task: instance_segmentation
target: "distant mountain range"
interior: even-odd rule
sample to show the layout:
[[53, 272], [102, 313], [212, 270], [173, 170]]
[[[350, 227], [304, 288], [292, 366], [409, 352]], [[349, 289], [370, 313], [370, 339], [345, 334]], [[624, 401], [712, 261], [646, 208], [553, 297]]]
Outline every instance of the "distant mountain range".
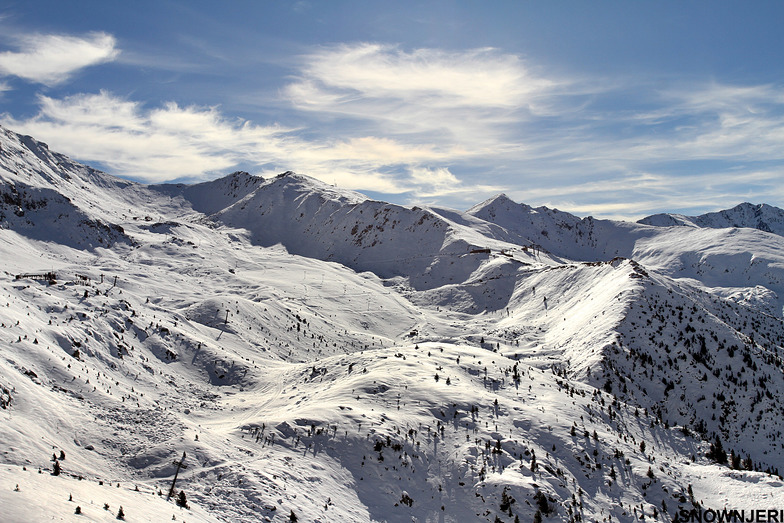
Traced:
[[658, 214], [641, 219], [638, 223], [657, 226], [680, 226], [714, 228], [752, 228], [784, 236], [784, 210], [765, 204], [756, 205], [744, 202], [731, 209], [695, 216], [686, 216], [678, 214]]

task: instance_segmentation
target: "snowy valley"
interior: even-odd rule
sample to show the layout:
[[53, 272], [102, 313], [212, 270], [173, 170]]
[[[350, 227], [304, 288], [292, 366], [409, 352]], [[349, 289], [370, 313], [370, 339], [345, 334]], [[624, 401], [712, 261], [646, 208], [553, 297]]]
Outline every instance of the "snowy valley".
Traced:
[[[545, 207], [533, 208], [500, 195], [466, 211], [393, 205], [290, 172], [268, 179], [241, 172], [197, 185], [143, 185], [116, 178], [75, 162], [33, 139], [0, 127], [0, 467], [0, 521], [115, 521], [121, 505], [125, 521], [256, 522], [674, 521], [682, 511], [784, 509], [784, 399], [784, 210], [751, 203], [704, 216], [656, 215], [634, 223], [583, 218]], [[176, 490], [187, 494], [188, 509], [165, 499], [183, 452], [187, 468], [178, 472]]]

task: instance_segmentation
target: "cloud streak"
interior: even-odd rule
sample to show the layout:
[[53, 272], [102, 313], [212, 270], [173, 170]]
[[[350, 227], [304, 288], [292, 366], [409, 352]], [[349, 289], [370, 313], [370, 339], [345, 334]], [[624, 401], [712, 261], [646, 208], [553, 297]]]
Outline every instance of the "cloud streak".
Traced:
[[65, 82], [76, 72], [87, 67], [114, 60], [119, 54], [114, 37], [105, 33], [97, 32], [81, 36], [39, 34], [18, 36], [16, 42], [19, 50], [15, 52], [7, 51], [0, 54], [0, 74], [18, 77], [28, 81], [53, 86]]

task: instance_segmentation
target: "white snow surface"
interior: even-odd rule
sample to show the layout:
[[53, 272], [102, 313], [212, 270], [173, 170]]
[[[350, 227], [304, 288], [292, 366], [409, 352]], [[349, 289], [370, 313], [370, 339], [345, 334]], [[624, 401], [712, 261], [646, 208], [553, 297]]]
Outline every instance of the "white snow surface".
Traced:
[[[0, 128], [0, 502], [0, 521], [114, 521], [121, 505], [127, 521], [417, 521], [421, 522], [532, 521], [537, 511], [547, 521], [672, 521], [680, 509], [784, 509], [782, 390], [784, 237], [757, 228], [700, 224], [678, 227], [596, 220], [544, 208], [535, 209], [499, 196], [466, 211], [393, 205], [289, 172], [268, 180], [240, 172], [212, 182], [193, 185], [147, 186], [124, 181], [72, 161], [33, 139]], [[165, 500], [183, 451], [187, 468], [179, 472], [175, 490], [186, 492], [189, 509]], [[729, 464], [708, 451], [719, 441]]]

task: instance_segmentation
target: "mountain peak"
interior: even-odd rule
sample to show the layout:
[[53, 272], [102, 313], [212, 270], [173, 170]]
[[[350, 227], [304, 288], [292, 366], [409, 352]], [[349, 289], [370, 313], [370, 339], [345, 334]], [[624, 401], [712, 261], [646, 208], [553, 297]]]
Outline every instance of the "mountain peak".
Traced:
[[509, 208], [520, 205], [516, 202], [515, 202], [504, 193], [499, 193], [476, 205], [467, 211], [470, 215], [478, 212], [482, 209], [497, 208], [503, 208], [501, 207]]
[[231, 205], [253, 191], [264, 183], [265, 179], [259, 176], [252, 175], [244, 171], [236, 171], [230, 174], [214, 180], [193, 184], [164, 184], [148, 186], [154, 191], [165, 194], [171, 197], [181, 197], [188, 202], [193, 210], [206, 214], [212, 214]]
[[339, 201], [343, 203], [352, 204], [360, 203], [369, 199], [368, 197], [358, 192], [327, 183], [314, 177], [292, 171], [287, 171], [277, 175], [273, 178], [264, 186], [267, 191], [277, 188], [283, 188], [287, 195], [289, 191], [293, 191], [299, 195], [307, 193], [317, 194], [325, 200], [332, 200]]

